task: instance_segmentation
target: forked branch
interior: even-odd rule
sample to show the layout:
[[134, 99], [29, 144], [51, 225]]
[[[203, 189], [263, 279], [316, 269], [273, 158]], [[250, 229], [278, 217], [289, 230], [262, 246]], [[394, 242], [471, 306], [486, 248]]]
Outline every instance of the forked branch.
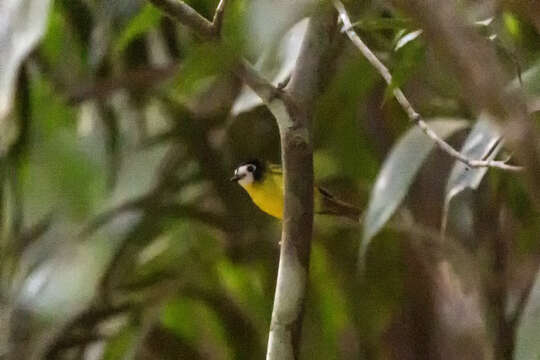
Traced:
[[[487, 160], [482, 159], [478, 160], [468, 158], [454, 148], [435, 133], [423, 119], [421, 115], [415, 110], [403, 92], [399, 87], [394, 87], [392, 91], [396, 99], [406, 113], [411, 122], [415, 123], [420, 129], [436, 143], [438, 147], [452, 157], [471, 168], [490, 167], [510, 171], [521, 171], [522, 167], [507, 164], [507, 161]], [[343, 3], [339, 0], [333, 0], [334, 5], [339, 14], [343, 26], [343, 30], [358, 49], [383, 78], [389, 86], [393, 86], [392, 81], [392, 76], [386, 66], [382, 63], [362, 40], [355, 31]]]
[[212, 23], [206, 19], [190, 6], [183, 1], [177, 0], [148, 0], [167, 15], [198, 33], [199, 35], [207, 37], [217, 37], [220, 35], [226, 0], [220, 0], [215, 12]]

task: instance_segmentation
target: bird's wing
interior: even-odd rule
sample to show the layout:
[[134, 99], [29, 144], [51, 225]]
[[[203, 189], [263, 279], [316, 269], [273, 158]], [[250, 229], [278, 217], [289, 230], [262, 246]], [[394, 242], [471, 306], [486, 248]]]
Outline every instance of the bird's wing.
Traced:
[[322, 214], [326, 214], [342, 216], [349, 218], [355, 221], [359, 221], [361, 210], [355, 206], [344, 201], [342, 201], [333, 196], [330, 192], [323, 188], [317, 186], [316, 189], [319, 193], [321, 195], [319, 199], [319, 207], [315, 209], [317, 213]]
[[322, 195], [327, 198], [334, 198], [334, 196], [327, 190], [326, 189], [319, 186], [316, 186], [316, 188], [321, 194]]

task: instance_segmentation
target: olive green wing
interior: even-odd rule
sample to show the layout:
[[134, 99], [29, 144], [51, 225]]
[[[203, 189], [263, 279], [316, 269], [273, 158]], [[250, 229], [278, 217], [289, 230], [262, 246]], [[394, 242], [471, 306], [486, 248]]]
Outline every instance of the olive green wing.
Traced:
[[346, 217], [355, 221], [359, 221], [361, 210], [357, 207], [353, 205], [338, 199], [331, 194], [330, 192], [323, 188], [316, 186], [315, 203], [316, 209], [316, 213], [321, 214], [325, 214]]

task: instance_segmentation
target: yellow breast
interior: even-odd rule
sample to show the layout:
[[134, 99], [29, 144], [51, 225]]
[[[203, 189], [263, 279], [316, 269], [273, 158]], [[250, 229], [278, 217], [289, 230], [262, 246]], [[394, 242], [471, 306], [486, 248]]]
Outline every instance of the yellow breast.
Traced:
[[254, 183], [243, 186], [250, 196], [253, 202], [263, 211], [277, 218], [282, 219], [283, 215], [283, 206], [284, 202], [282, 178], [280, 176], [269, 174], [262, 183]]

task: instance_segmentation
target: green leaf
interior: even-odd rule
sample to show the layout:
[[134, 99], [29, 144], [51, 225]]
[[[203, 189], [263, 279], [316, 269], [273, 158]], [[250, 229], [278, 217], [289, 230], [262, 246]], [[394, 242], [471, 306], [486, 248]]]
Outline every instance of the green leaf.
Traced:
[[31, 125], [30, 136], [29, 158], [24, 167], [21, 179], [24, 197], [23, 201], [25, 212], [25, 223], [32, 224], [54, 209], [57, 214], [65, 214], [72, 218], [77, 218], [81, 219], [91, 211], [103, 193], [104, 184], [103, 171], [101, 160], [99, 139], [90, 137], [77, 137], [77, 130], [75, 124], [76, 114], [74, 108], [70, 107], [54, 90], [53, 85], [39, 73], [33, 73], [30, 82], [31, 104], [31, 115], [34, 120]]
[[519, 37], [521, 31], [520, 27], [520, 23], [516, 16], [509, 12], [504, 12], [503, 15], [503, 20], [506, 31], [511, 35], [516, 38]]
[[116, 39], [113, 46], [113, 56], [116, 57], [137, 37], [158, 25], [161, 18], [161, 12], [154, 6], [148, 3], [143, 8], [126, 26], [120, 33]]
[[540, 272], [538, 272], [536, 276], [535, 282], [532, 288], [528, 299], [520, 319], [518, 327], [513, 359], [518, 360], [536, 360], [540, 359], [540, 276]]
[[[363, 179], [372, 182], [378, 170], [378, 163], [373, 154], [373, 147], [369, 137], [364, 132], [362, 122], [358, 121], [358, 113], [357, 106], [359, 98], [364, 97], [368, 98], [371, 90], [378, 79], [376, 73], [368, 62], [361, 58], [356, 58], [343, 64], [334, 77], [330, 85], [318, 102], [314, 125], [314, 143], [318, 144], [319, 150], [324, 149], [331, 158], [337, 171], [335, 174], [345, 178]], [[350, 79], [362, 79], [362, 81], [350, 81]]]
[[178, 75], [176, 82], [177, 94], [181, 99], [183, 95], [188, 97], [208, 89], [213, 82], [219, 75], [224, 74], [234, 66], [239, 49], [235, 48], [236, 44], [212, 43], [206, 43], [195, 45], [186, 51], [186, 57], [183, 63], [182, 68]]
[[127, 326], [122, 329], [116, 334], [110, 338], [105, 349], [103, 357], [104, 360], [112, 360], [126, 358], [125, 356], [131, 348], [135, 345], [136, 341], [137, 333], [137, 329], [132, 326]]
[[196, 347], [201, 347], [211, 346], [219, 349], [223, 352], [224, 358], [231, 358], [228, 356], [228, 348], [226, 342], [226, 333], [222, 323], [214, 310], [201, 301], [195, 299], [184, 297], [179, 297], [173, 299], [164, 306], [160, 315], [160, 319], [163, 326], [185, 341], [190, 345]]
[[312, 310], [316, 313], [312, 316], [315, 317], [314, 322], [318, 323], [317, 327], [319, 347], [316, 350], [319, 358], [332, 358], [339, 346], [340, 336], [347, 327], [348, 322], [346, 297], [343, 290], [335, 280], [338, 275], [334, 272], [325, 249], [319, 243], [315, 243], [312, 249], [312, 253], [310, 277], [317, 280], [313, 282], [313, 293]]
[[[371, 193], [365, 218], [360, 251], [360, 262], [362, 263], [370, 242], [392, 216], [403, 200], [410, 186], [423, 163], [435, 145], [433, 141], [419, 128], [415, 126], [405, 134], [393, 148], [390, 154], [385, 161], [381, 170], [378, 175]], [[461, 119], [444, 118], [432, 121], [427, 124], [443, 139], [468, 126], [468, 122]]]
[[[260, 270], [252, 266], [236, 264], [234, 264], [224, 259], [218, 263], [216, 269], [220, 280], [228, 295], [238, 303], [242, 305], [243, 309], [255, 320], [254, 324], [258, 325], [261, 331], [265, 331], [267, 325], [267, 314], [271, 312], [272, 306], [271, 300], [264, 291], [264, 280]], [[267, 311], [260, 311], [264, 309]]]

